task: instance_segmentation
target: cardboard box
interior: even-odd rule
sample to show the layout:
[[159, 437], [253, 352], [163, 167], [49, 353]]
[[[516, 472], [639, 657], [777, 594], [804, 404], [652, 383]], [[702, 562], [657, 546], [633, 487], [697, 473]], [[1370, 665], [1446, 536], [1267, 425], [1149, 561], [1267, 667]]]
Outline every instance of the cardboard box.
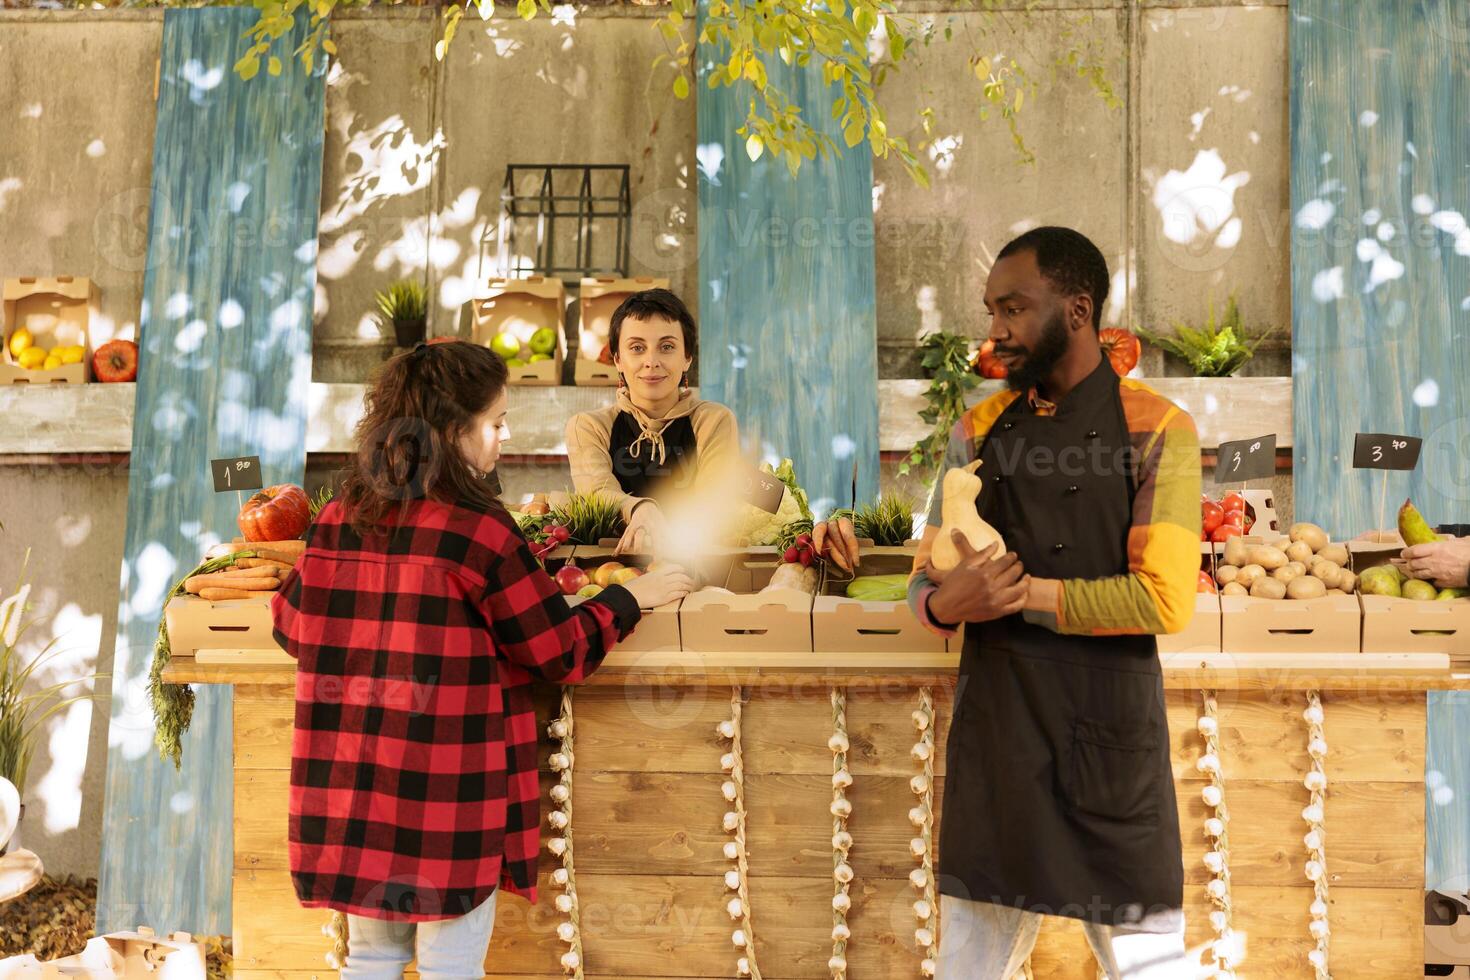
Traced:
[[[863, 653], [874, 652], [929, 653], [946, 651], [946, 638], [923, 626], [911, 611], [906, 598], [898, 601], [860, 601], [846, 597], [846, 588], [853, 578], [828, 562], [819, 592], [813, 602], [812, 621], [813, 650], [818, 653]], [[869, 549], [863, 553], [858, 575], [908, 575], [912, 569], [912, 554], [900, 547]]]
[[[681, 599], [643, 612], [642, 617], [632, 633], [617, 644], [617, 650], [628, 652], [676, 652], [682, 650], [679, 617]], [[646, 568], [650, 562], [649, 556], [614, 556], [612, 547], [584, 546], [578, 545], [570, 557], [570, 562], [589, 573], [609, 561], [616, 561], [630, 567]], [[576, 596], [571, 596], [566, 598], [571, 606], [586, 600]]]
[[270, 603], [275, 593], [268, 592], [249, 599], [210, 601], [191, 595], [173, 597], [165, 606], [165, 623], [172, 653], [177, 656], [193, 656], [197, 662], [255, 665], [294, 665], [296, 661], [280, 648], [274, 637]]
[[626, 278], [604, 277], [586, 277], [581, 282], [579, 305], [580, 314], [578, 348], [574, 369], [574, 383], [578, 385], [603, 386], [617, 386], [619, 379], [616, 367], [600, 359], [604, 348], [608, 345], [611, 319], [617, 308], [631, 294], [653, 288], [668, 288], [669, 280], [665, 278], [644, 277]]
[[681, 638], [686, 651], [750, 653], [813, 652], [812, 615], [814, 595], [792, 589], [780, 589], [764, 593], [759, 591], [769, 584], [778, 564], [774, 556], [750, 556], [731, 559], [723, 586], [733, 594], [710, 590], [697, 591], [684, 598], [679, 613]]
[[491, 278], [472, 303], [474, 343], [489, 346], [502, 332], [514, 336], [522, 345], [522, 353], [528, 355], [531, 339], [539, 330], [548, 329], [554, 332], [556, 340], [549, 359], [510, 367], [509, 382], [514, 385], [560, 385], [566, 348], [564, 325], [566, 305], [565, 285], [559, 280], [536, 276], [523, 279]]
[[1375, 595], [1359, 595], [1363, 612], [1362, 651], [1369, 653], [1444, 653], [1450, 656], [1453, 670], [1470, 670], [1470, 599], [1426, 601]]
[[1314, 653], [1339, 654], [1361, 652], [1362, 611], [1356, 595], [1330, 595], [1310, 600], [1277, 600], [1240, 596], [1221, 595], [1220, 599], [1222, 628], [1222, 653]]
[[[26, 277], [5, 280], [3, 284], [3, 352], [0, 356], [0, 383], [25, 384], [82, 384], [90, 379], [91, 350], [89, 340], [89, 328], [98, 315], [99, 292], [89, 278], [62, 276], [53, 278]], [[79, 345], [85, 349], [82, 361], [48, 370], [22, 368], [10, 351], [10, 339], [14, 332], [24, 326], [35, 337], [35, 345], [47, 349]]]
[[[1190, 653], [1222, 653], [1222, 622], [1220, 596], [1215, 592], [1196, 594], [1195, 612], [1190, 624], [1183, 632], [1160, 635], [1156, 638], [1159, 654]], [[1214, 569], [1214, 558], [1209, 545], [1202, 543], [1200, 570], [1210, 575], [1213, 581]]]

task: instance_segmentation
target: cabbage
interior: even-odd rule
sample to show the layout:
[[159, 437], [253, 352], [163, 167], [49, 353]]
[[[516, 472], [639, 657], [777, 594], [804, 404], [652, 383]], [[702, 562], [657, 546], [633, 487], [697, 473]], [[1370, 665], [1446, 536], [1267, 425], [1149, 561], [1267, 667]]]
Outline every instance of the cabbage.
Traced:
[[846, 594], [848, 598], [868, 602], [884, 601], [893, 602], [903, 601], [907, 598], [908, 576], [901, 574], [875, 575], [859, 577], [847, 584]]

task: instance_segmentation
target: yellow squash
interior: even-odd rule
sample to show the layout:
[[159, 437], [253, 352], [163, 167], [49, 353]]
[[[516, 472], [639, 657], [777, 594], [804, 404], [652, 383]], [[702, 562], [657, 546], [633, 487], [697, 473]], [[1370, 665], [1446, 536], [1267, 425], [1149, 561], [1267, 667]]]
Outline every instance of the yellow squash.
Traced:
[[999, 532], [979, 517], [977, 509], [978, 498], [983, 483], [977, 473], [982, 461], [977, 460], [968, 465], [949, 469], [943, 479], [942, 523], [931, 555], [930, 564], [941, 572], [951, 569], [959, 563], [961, 556], [951, 537], [953, 530], [961, 530], [972, 548], [980, 550], [992, 544], [998, 545], [993, 558], [999, 558], [1006, 552], [1005, 544]]

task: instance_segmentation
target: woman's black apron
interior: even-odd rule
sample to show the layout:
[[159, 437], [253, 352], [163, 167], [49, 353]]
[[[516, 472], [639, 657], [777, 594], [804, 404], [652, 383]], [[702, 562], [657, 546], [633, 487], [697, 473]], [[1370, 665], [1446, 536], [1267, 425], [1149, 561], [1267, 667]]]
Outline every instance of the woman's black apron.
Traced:
[[[1160, 667], [1154, 636], [1063, 636], [1015, 617], [967, 626], [948, 748], [940, 852], [940, 891], [946, 895], [1113, 925], [1137, 924], [1144, 916], [1182, 907], [1181, 843], [1168, 749], [1169, 741]], [[1057, 579], [1106, 577], [1128, 572], [1127, 542], [1135, 484], [1129, 435], [1115, 375], [1106, 362], [1072, 391], [1053, 417], [1034, 416], [1023, 394], [996, 421], [982, 447], [980, 516], [999, 530], [1031, 576]]]
[[665, 452], [662, 463], [657, 461], [653, 447], [648, 440], [638, 441], [641, 431], [638, 423], [629, 412], [619, 412], [612, 425], [609, 440], [609, 449], [613, 473], [623, 492], [635, 497], [664, 498], [670, 490], [687, 489], [692, 485], [697, 459], [697, 445], [690, 416], [682, 416], [665, 425], [662, 431]]

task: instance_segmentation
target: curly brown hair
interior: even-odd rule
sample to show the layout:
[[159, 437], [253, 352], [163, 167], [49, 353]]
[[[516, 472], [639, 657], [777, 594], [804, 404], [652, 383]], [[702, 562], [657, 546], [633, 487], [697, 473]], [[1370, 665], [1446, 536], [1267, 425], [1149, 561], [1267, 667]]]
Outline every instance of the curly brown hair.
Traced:
[[505, 362], [489, 348], [460, 341], [425, 344], [390, 359], [378, 373], [364, 399], [365, 412], [355, 431], [356, 455], [336, 497], [355, 531], [363, 535], [389, 531], [400, 503], [427, 498], [483, 510], [502, 507], [490, 485], [472, 468], [459, 446], [459, 437], [505, 390], [508, 374]]

